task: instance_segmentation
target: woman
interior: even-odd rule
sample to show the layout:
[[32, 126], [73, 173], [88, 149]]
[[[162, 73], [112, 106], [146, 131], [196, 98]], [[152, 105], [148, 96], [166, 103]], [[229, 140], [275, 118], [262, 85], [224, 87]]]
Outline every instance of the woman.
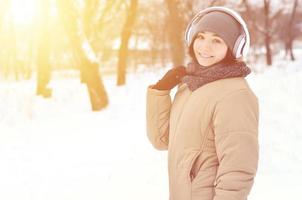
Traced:
[[[147, 90], [147, 105], [146, 109], [147, 125], [147, 134], [150, 141], [157, 150], [168, 150], [168, 163], [170, 200], [246, 200], [254, 181], [258, 165], [258, 154], [259, 150], [258, 139], [258, 99], [250, 88], [245, 78], [251, 71], [243, 61], [249, 47], [249, 34], [244, 21], [236, 12], [224, 7], [211, 7], [198, 13], [189, 24], [186, 31], [186, 41], [192, 61], [187, 67], [179, 66], [170, 70], [154, 85], [149, 86]], [[179, 86], [172, 102], [169, 94], [171, 89], [178, 84]]]

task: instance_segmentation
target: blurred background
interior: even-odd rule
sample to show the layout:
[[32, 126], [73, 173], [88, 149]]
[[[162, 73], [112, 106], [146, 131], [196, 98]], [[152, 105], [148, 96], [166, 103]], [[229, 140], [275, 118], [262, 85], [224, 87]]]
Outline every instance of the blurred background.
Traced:
[[[251, 37], [251, 49], [246, 61], [253, 72], [246, 78], [259, 100], [260, 110], [260, 124], [259, 128], [260, 150], [259, 172], [249, 198], [251, 200], [278, 199], [302, 199], [301, 187], [302, 169], [302, 129], [300, 125], [302, 118], [302, 28], [302, 0], [151, 0], [0, 0], [0, 185], [0, 199], [57, 199], [168, 199], [167, 153], [154, 150], [146, 138], [145, 117], [145, 98], [147, 86], [159, 80], [165, 72], [173, 66], [186, 65], [190, 60], [184, 41], [184, 32], [188, 22], [198, 11], [210, 6], [226, 6], [239, 12], [247, 23]], [[174, 88], [171, 92], [172, 98], [175, 93]]]

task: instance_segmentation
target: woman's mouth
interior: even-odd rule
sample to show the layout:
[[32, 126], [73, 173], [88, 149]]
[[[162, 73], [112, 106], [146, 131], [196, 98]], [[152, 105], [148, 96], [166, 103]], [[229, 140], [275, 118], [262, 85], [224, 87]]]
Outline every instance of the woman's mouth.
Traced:
[[208, 58], [212, 58], [213, 56], [206, 54], [202, 53], [198, 53], [200, 57], [208, 59]]

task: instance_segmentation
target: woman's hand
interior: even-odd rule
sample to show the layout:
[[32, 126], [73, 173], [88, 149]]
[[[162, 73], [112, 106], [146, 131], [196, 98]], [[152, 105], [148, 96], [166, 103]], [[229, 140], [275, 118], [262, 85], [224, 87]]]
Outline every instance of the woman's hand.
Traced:
[[163, 78], [159, 80], [156, 84], [152, 86], [153, 89], [164, 90], [170, 90], [176, 86], [176, 85], [180, 83], [182, 77], [186, 75], [186, 68], [183, 66], [176, 66], [178, 67], [174, 67], [167, 72], [163, 77]]

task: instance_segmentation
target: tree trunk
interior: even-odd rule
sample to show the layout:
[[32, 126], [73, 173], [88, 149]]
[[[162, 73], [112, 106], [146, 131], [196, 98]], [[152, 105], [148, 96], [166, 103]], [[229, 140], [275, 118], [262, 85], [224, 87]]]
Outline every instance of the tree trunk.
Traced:
[[180, 13], [177, 0], [165, 0], [167, 7], [169, 12], [167, 20], [168, 38], [170, 45], [170, 51], [172, 55], [172, 61], [174, 66], [183, 65], [184, 61], [184, 51], [183, 30], [183, 21], [179, 14]]
[[49, 20], [49, 12], [50, 8], [49, 1], [47, 0], [42, 0], [44, 1], [40, 1], [40, 7], [39, 12], [40, 10], [39, 31], [38, 41], [37, 62], [37, 84], [36, 93], [37, 95], [41, 95], [46, 98], [51, 97], [51, 93], [52, 93], [51, 89], [47, 87], [48, 84], [50, 80], [51, 75], [50, 56], [50, 46], [49, 41], [50, 37]]
[[119, 51], [118, 68], [117, 86], [124, 85], [126, 81], [126, 71], [128, 52], [128, 44], [131, 36], [132, 30], [134, 25], [137, 12], [137, 10], [138, 0], [131, 0], [130, 6], [128, 10], [128, 13], [127, 18], [122, 31], [121, 38], [121, 43]]
[[70, 42], [73, 48], [74, 52], [75, 59], [80, 66], [81, 78], [81, 82], [86, 84], [88, 91], [90, 99], [91, 107], [93, 111], [98, 111], [104, 108], [108, 105], [108, 99], [107, 94], [103, 85], [103, 83], [99, 73], [98, 65], [99, 64], [89, 59], [82, 46], [83, 43], [86, 42], [90, 45], [88, 41], [82, 38], [77, 34], [78, 30], [77, 24], [78, 22], [77, 15], [73, 6], [72, 2], [69, 0], [58, 0], [56, 1], [59, 13], [63, 22], [70, 40]]
[[272, 64], [272, 55], [270, 45], [271, 41], [270, 26], [269, 11], [270, 13], [270, 0], [264, 0], [264, 6], [265, 24], [265, 39], [266, 57], [266, 61], [268, 66], [271, 66]]
[[294, 30], [293, 23], [294, 25], [295, 16], [298, 4], [298, 0], [295, 0], [291, 14], [288, 24], [288, 29], [286, 30], [290, 31], [287, 33], [289, 34], [285, 36], [289, 38], [286, 39], [286, 45], [287, 49], [285, 49], [289, 52], [291, 60], [294, 61], [295, 59], [295, 57], [293, 53], [293, 42], [295, 37], [294, 36]]

